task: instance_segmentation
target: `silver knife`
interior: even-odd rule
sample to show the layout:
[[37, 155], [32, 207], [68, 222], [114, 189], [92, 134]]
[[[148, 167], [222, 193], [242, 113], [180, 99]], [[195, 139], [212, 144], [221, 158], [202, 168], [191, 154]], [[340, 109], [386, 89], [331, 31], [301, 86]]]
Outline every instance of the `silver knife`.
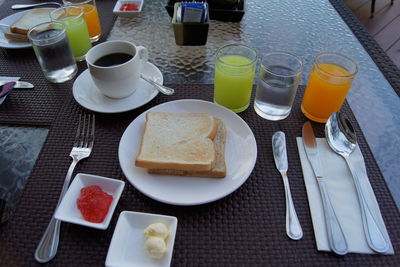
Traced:
[[[16, 83], [14, 87], [15, 90], [15, 88], [20, 89], [29, 89], [34, 88], [34, 85], [28, 82], [22, 81], [12, 81]], [[0, 86], [1, 86], [8, 82], [12, 82], [10, 81], [0, 81]]]
[[289, 183], [287, 175], [288, 165], [286, 147], [285, 133], [278, 131], [272, 137], [272, 144], [273, 152], [275, 163], [277, 168], [281, 174], [283, 181], [285, 190], [286, 206], [286, 232], [289, 237], [294, 240], [298, 240], [302, 238], [303, 232], [296, 213], [292, 199], [291, 194]]
[[329, 244], [331, 248], [336, 254], [340, 255], [344, 255], [348, 253], [348, 246], [342, 229], [336, 215], [330, 200], [329, 195], [326, 188], [324, 175], [319, 155], [315, 137], [311, 123], [308, 120], [303, 126], [302, 132], [303, 142], [306, 154], [314, 173], [317, 180], [321, 195], [322, 202], [324, 210], [325, 220], [326, 225]]

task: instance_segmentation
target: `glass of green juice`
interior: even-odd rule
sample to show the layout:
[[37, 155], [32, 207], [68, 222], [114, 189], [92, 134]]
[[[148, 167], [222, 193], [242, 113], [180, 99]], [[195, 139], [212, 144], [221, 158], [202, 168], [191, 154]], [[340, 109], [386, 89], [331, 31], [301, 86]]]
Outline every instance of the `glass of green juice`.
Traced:
[[67, 35], [70, 46], [74, 57], [76, 61], [80, 61], [85, 60], [85, 56], [86, 54], [92, 46], [90, 39], [88, 28], [84, 16], [84, 11], [82, 7], [74, 6], [67, 6], [65, 7], [61, 7], [56, 9], [49, 14], [53, 22], [54, 21], [59, 22], [65, 25]]
[[215, 66], [214, 91], [214, 102], [220, 105], [224, 106], [237, 113], [244, 111], [248, 108], [250, 101], [257, 61], [257, 54], [255, 50], [248, 46], [240, 44], [231, 44], [219, 48], [216, 55]]

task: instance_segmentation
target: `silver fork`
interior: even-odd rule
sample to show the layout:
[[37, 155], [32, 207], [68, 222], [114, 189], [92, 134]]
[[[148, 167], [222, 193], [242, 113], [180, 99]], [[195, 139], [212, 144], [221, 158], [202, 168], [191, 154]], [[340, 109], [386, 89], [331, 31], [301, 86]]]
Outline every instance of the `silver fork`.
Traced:
[[[58, 207], [66, 192], [70, 184], [72, 174], [75, 167], [79, 161], [90, 156], [94, 143], [95, 121], [95, 115], [85, 114], [87, 113], [80, 113], [79, 121], [73, 147], [70, 153], [70, 156], [73, 160], [68, 170], [56, 208]], [[47, 262], [54, 258], [57, 252], [59, 240], [59, 236], [61, 221], [54, 219], [54, 213], [39, 243], [35, 253], [35, 258], [38, 262], [43, 263]]]

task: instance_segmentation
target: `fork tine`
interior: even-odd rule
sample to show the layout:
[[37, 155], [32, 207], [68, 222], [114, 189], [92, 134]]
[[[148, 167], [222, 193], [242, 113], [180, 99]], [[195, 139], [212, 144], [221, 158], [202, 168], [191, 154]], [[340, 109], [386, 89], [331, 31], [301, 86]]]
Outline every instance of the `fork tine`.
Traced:
[[82, 113], [80, 113], [79, 118], [77, 130], [74, 141], [74, 145], [76, 148], [79, 144], [80, 134], [82, 122]]
[[92, 119], [91, 130], [89, 138], [89, 148], [92, 148], [94, 143], [95, 133], [95, 114], [92, 114]]
[[80, 134], [79, 141], [79, 147], [83, 147], [84, 145], [85, 139], [84, 141], [85, 137], [86, 122], [87, 118], [86, 120], [86, 115], [83, 111], [82, 113], [82, 117], [83, 117], [82, 121], [83, 121]]
[[90, 126], [91, 123], [90, 116], [91, 118], [90, 114], [86, 114], [87, 121], [84, 135], [84, 142], [83, 147], [87, 148], [89, 144], [89, 139], [91, 127]]

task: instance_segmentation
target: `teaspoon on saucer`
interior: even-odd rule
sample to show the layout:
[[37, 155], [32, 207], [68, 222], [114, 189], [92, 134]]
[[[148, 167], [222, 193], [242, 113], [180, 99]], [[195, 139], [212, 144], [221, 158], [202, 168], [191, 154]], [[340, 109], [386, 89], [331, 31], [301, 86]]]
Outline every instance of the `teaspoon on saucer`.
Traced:
[[141, 75], [141, 78], [152, 85], [160, 92], [166, 95], [170, 95], [174, 94], [174, 89], [164, 86], [154, 81], [149, 78], [148, 78], [143, 75]]
[[325, 126], [325, 133], [327, 141], [332, 150], [344, 158], [351, 172], [360, 204], [364, 231], [369, 247], [373, 250], [379, 253], [385, 253], [389, 248], [389, 243], [385, 238], [374, 217], [368, 205], [361, 185], [356, 167], [349, 162], [349, 157], [355, 149], [357, 145], [357, 141], [355, 132], [349, 120], [340, 112], [334, 112], [329, 118]]

